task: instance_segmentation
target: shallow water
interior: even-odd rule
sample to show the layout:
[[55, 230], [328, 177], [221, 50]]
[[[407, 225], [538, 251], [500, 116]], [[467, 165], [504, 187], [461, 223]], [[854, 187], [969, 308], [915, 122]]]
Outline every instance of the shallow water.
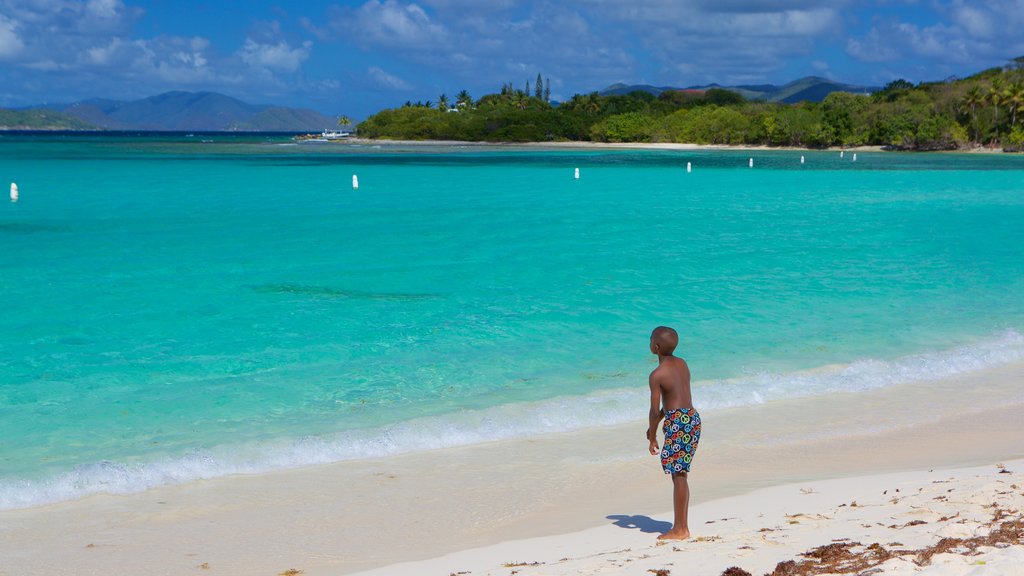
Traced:
[[[859, 153], [857, 162], [832, 152], [587, 151], [291, 144], [278, 136], [7, 136], [0, 138], [0, 182], [18, 182], [22, 199], [0, 206], [0, 466], [0, 508], [70, 498], [98, 491], [129, 491], [170, 482], [629, 421], [646, 412], [647, 334], [658, 323], [677, 327], [695, 376], [697, 403], [708, 410], [795, 397], [855, 392], [947, 377], [1024, 359], [1024, 157]], [[403, 433], [416, 418], [416, 442]]]

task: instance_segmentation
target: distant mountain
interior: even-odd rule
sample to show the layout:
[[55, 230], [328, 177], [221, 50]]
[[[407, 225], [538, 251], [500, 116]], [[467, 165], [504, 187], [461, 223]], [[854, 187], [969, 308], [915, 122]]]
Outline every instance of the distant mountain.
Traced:
[[647, 92], [656, 96], [665, 91], [674, 90], [678, 88], [666, 87], [657, 87], [649, 85], [628, 85], [621, 83], [616, 83], [599, 92], [602, 96], [615, 95], [625, 95], [637, 91]]
[[614, 84], [601, 91], [601, 95], [620, 95], [639, 90], [656, 95], [669, 90], [707, 90], [713, 88], [719, 88], [737, 92], [749, 100], [762, 100], [772, 102], [793, 103], [803, 101], [820, 102], [830, 93], [838, 91], [864, 94], [881, 90], [881, 87], [868, 87], [841, 83], [819, 77], [810, 76], [779, 86], [770, 84], [726, 86], [715, 84], [682, 88], [666, 87], [656, 87], [648, 85], [636, 85]]
[[237, 99], [213, 92], [188, 92], [174, 91], [134, 101], [120, 101], [104, 99], [92, 99], [57, 107], [57, 111], [65, 113], [101, 129], [114, 130], [222, 131], [319, 131], [336, 126], [336, 119], [310, 110], [248, 104]]

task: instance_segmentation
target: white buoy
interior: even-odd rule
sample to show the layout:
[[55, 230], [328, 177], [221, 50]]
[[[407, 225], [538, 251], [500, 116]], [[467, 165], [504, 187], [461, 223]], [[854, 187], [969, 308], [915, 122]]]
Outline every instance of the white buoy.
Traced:
[[840, 154], [840, 158], [843, 158], [844, 156], [844, 151], [841, 151]]
[[803, 164], [805, 163], [805, 157], [802, 155], [800, 158], [800, 163]]
[[10, 198], [11, 202], [18, 202], [19, 196], [19, 192], [17, 184], [12, 182], [10, 186]]
[[754, 162], [753, 158], [750, 158], [748, 164], [749, 167], [752, 168], [753, 168], [754, 164]]
[[856, 162], [857, 160], [857, 155], [858, 154], [854, 153], [852, 159], [853, 162]]
[[691, 173], [692, 171], [692, 167], [691, 162], [687, 162], [687, 168], [686, 166], [687, 173]]
[[580, 179], [580, 171], [578, 167], [574, 169], [574, 179]]
[[352, 187], [353, 189], [357, 189], [359, 188], [359, 184], [358, 177], [357, 175], [353, 175], [352, 178]]

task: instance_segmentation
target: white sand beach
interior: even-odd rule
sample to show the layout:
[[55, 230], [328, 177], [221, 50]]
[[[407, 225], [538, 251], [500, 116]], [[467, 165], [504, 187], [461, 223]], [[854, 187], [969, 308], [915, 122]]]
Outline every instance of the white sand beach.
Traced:
[[[692, 565], [709, 575], [735, 564], [757, 576], [816, 547], [837, 543], [881, 544], [887, 550], [922, 550], [944, 536], [965, 537], [990, 531], [992, 497], [1008, 515], [1019, 514], [1024, 473], [1024, 387], [1024, 364], [1017, 363], [952, 379], [895, 386], [854, 394], [800, 399], [704, 413], [705, 431], [691, 478], [693, 541], [659, 546], [654, 538], [670, 519], [670, 486], [643, 440], [645, 406], [639, 406], [636, 424], [248, 476], [233, 476], [126, 495], [101, 495], [40, 507], [0, 512], [0, 574], [278, 574], [297, 569], [308, 575], [339, 575], [375, 570], [374, 574], [574, 574], [578, 573], [643, 574], [663, 568], [682, 575]], [[982, 550], [983, 556], [936, 555], [933, 565], [989, 566], [990, 572], [937, 572], [1013, 574], [998, 567], [1022, 558], [1020, 546]], [[915, 566], [910, 555], [899, 553], [885, 568]], [[929, 522], [896, 529], [918, 518]], [[507, 568], [504, 563], [544, 563]], [[997, 474], [1000, 463], [1015, 474]]]
[[362, 573], [358, 576], [382, 576], [395, 574], [532, 575], [620, 574], [633, 576], [683, 574], [741, 576], [745, 575], [856, 574], [1010, 575], [1024, 573], [1024, 459], [987, 466], [948, 470], [936, 469], [799, 483], [758, 490], [744, 495], [712, 501], [692, 508], [694, 538], [684, 541], [657, 541], [652, 537], [669, 526], [669, 522], [644, 516], [623, 516], [613, 524], [561, 536], [520, 540], [458, 553], [427, 561], [395, 565]]

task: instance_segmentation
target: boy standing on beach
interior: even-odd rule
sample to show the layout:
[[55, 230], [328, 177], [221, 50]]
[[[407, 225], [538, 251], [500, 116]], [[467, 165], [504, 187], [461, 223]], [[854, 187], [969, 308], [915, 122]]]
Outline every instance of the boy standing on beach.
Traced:
[[664, 445], [660, 453], [663, 468], [666, 474], [671, 474], [673, 482], [674, 524], [668, 532], [660, 535], [658, 539], [687, 539], [690, 535], [687, 520], [689, 497], [687, 475], [700, 438], [701, 424], [700, 416], [692, 405], [689, 368], [684, 360], [672, 355], [678, 343], [678, 335], [674, 329], [660, 326], [653, 331], [650, 338], [650, 351], [658, 357], [659, 366], [650, 373], [651, 404], [647, 434], [650, 454], [655, 455], [659, 454], [657, 427], [664, 416]]

